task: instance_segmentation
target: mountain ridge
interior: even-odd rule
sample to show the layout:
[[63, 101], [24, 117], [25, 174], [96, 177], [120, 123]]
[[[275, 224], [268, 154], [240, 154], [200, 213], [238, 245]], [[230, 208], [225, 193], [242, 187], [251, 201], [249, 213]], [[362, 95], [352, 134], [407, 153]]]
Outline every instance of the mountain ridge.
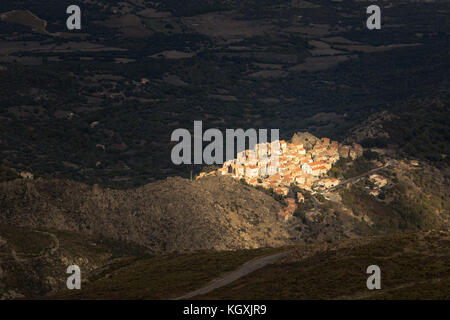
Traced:
[[197, 182], [181, 178], [169, 178], [134, 189], [122, 190], [103, 189], [96, 185], [90, 186], [72, 181], [50, 180], [18, 180], [2, 183], [0, 187], [3, 196], [0, 201], [3, 213], [0, 217], [0, 224], [34, 228], [48, 228], [81, 232], [91, 234], [95, 233], [112, 238], [129, 241], [145, 246], [153, 251], [184, 251], [206, 249], [226, 250], [286, 245], [289, 241], [290, 236], [276, 216], [282, 205], [269, 195], [225, 177], [210, 177]]

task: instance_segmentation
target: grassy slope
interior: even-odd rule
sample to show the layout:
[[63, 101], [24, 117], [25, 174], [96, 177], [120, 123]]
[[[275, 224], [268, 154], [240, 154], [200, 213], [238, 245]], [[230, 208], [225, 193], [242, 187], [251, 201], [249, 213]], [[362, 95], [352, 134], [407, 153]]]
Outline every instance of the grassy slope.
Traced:
[[67, 277], [66, 270], [69, 265], [76, 264], [80, 266], [83, 275], [112, 262], [133, 260], [136, 255], [145, 255], [145, 249], [127, 243], [116, 241], [93, 235], [82, 235], [72, 232], [49, 230], [36, 230], [0, 225], [0, 298], [11, 298], [10, 292], [16, 292], [12, 296], [19, 297], [32, 298], [42, 296], [53, 290], [60, 290], [64, 288]]
[[[0, 285], [0, 297], [11, 290], [20, 295], [16, 297], [34, 298], [45, 297], [49, 292], [51, 298], [62, 299], [160, 299], [173, 298], [199, 287], [227, 272], [232, 271], [249, 260], [282, 251], [283, 248], [273, 248], [219, 252], [209, 251], [186, 253], [171, 253], [151, 256], [142, 247], [93, 235], [80, 234], [73, 232], [50, 230], [33, 230], [0, 225], [0, 267], [2, 274]], [[81, 291], [67, 291], [65, 284], [67, 277], [66, 268], [74, 263], [81, 267], [83, 285]], [[48, 282], [49, 278], [54, 279], [52, 287]], [[58, 291], [56, 295], [50, 292], [52, 289]], [[56, 245], [56, 251], [52, 252]]]
[[[294, 253], [278, 263], [263, 268], [225, 287], [195, 298], [202, 299], [450, 299], [450, 233], [434, 231], [426, 233], [414, 233], [348, 240], [333, 243], [311, 244], [296, 247]], [[173, 298], [205, 285], [222, 274], [233, 270], [250, 259], [277, 251], [276, 249], [264, 249], [232, 252], [200, 252], [189, 254], [170, 254], [140, 259], [107, 272], [91, 283], [87, 283], [81, 291], [73, 292], [62, 292], [56, 297], [62, 299], [162, 299]], [[366, 287], [366, 268], [373, 264], [380, 265], [382, 273], [382, 291], [369, 291]]]
[[[47, 282], [48, 276], [56, 280], [58, 293], [46, 297], [61, 299], [170, 299], [199, 288], [226, 273], [234, 270], [249, 260], [281, 251], [286, 248], [231, 251], [225, 252], [207, 251], [187, 253], [174, 253], [150, 256], [142, 249], [126, 244], [94, 236], [81, 237], [77, 234], [50, 230], [47, 234], [18, 228], [0, 227], [1, 239], [8, 241], [0, 249], [3, 278], [0, 284], [0, 294], [13, 290], [29, 298], [43, 297], [50, 288]], [[441, 232], [436, 231], [372, 237], [296, 246], [293, 253], [276, 264], [265, 267], [225, 287], [195, 298], [202, 299], [450, 299], [450, 231]], [[68, 291], [65, 287], [65, 268], [74, 263], [81, 265], [83, 282], [81, 291]], [[380, 265], [382, 274], [382, 291], [370, 291], [366, 289], [366, 267], [373, 264]], [[59, 248], [55, 253], [49, 254], [54, 244], [49, 234], [56, 236], [59, 241]], [[15, 261], [10, 253], [12, 247], [20, 261]]]
[[386, 196], [386, 201], [370, 196], [365, 188], [366, 180], [355, 184], [350, 187], [339, 191], [345, 205], [352, 210], [355, 215], [362, 215], [367, 214], [374, 223], [371, 229], [375, 232], [382, 232], [391, 233], [397, 230], [425, 230], [438, 228], [442, 226], [447, 227], [449, 222], [448, 210], [450, 203], [448, 188], [448, 180], [445, 171], [439, 171], [423, 163], [420, 168], [409, 165], [404, 161], [397, 161], [396, 166], [382, 171], [378, 173], [386, 178], [389, 182], [387, 186], [381, 189]]
[[159, 255], [140, 259], [117, 267], [104, 273], [101, 277], [85, 284], [81, 291], [62, 291], [54, 298], [63, 299], [163, 299], [174, 298], [183, 294], [201, 287], [221, 275], [234, 270], [246, 262], [254, 258], [282, 251], [282, 248], [274, 249], [268, 248], [264, 249], [218, 252], [212, 251], [198, 252], [187, 254], [171, 254]]
[[[435, 232], [428, 234], [411, 234], [395, 235], [373, 238], [370, 242], [353, 240], [349, 241], [345, 244], [330, 244], [327, 249], [307, 255], [308, 247], [298, 247], [297, 252], [278, 264], [266, 267], [225, 287], [198, 298], [203, 299], [385, 299], [450, 299], [450, 239], [448, 231], [445, 235]], [[365, 272], [366, 268], [371, 264], [379, 265], [381, 269], [382, 291], [369, 291], [366, 287], [367, 276]]]

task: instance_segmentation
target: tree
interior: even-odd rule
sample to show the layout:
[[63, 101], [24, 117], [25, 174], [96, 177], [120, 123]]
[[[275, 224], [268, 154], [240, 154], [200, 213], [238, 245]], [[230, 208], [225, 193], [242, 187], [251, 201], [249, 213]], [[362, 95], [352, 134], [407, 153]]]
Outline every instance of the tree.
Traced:
[[374, 151], [370, 150], [366, 149], [368, 150], [364, 150], [363, 155], [363, 157], [367, 159], [368, 160], [379, 160], [380, 158], [380, 154]]

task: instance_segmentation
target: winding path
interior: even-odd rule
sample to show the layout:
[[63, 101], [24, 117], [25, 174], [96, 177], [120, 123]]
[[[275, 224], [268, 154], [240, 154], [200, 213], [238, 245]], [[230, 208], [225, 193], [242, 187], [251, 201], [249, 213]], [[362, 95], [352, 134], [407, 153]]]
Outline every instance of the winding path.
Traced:
[[348, 184], [356, 182], [360, 179], [366, 176], [377, 172], [390, 166], [395, 166], [395, 160], [391, 160], [383, 166], [381, 167], [376, 168], [364, 173], [354, 177], [348, 179], [335, 186], [322, 190], [312, 194], [312, 198], [315, 212], [316, 211], [318, 211], [319, 206], [316, 198], [315, 195], [321, 195], [328, 192], [333, 191], [339, 188]]
[[189, 299], [198, 295], [202, 295], [227, 285], [257, 270], [265, 266], [275, 262], [288, 255], [292, 251], [287, 251], [275, 254], [267, 256], [250, 261], [246, 263], [236, 270], [214, 281], [205, 287], [188, 293], [180, 297], [173, 299], [176, 300], [180, 300]]
[[317, 194], [322, 194], [327, 192], [332, 191], [350, 183], [353, 183], [366, 176], [377, 172], [386, 168], [390, 166], [395, 166], [395, 161], [391, 160], [383, 166], [381, 167], [375, 168], [371, 170], [359, 175], [348, 179], [335, 186], [317, 192]]

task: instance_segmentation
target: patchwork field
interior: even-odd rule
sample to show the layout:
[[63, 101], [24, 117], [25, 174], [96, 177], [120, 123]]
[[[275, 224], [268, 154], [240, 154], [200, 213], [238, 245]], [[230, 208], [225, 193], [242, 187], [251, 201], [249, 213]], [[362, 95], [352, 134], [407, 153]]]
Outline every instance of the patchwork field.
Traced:
[[46, 29], [47, 23], [45, 20], [41, 19], [31, 12], [27, 10], [14, 10], [4, 13], [0, 14], [0, 19], [6, 22], [11, 23], [19, 24], [30, 27], [34, 32], [40, 33], [46, 35], [50, 35]]

